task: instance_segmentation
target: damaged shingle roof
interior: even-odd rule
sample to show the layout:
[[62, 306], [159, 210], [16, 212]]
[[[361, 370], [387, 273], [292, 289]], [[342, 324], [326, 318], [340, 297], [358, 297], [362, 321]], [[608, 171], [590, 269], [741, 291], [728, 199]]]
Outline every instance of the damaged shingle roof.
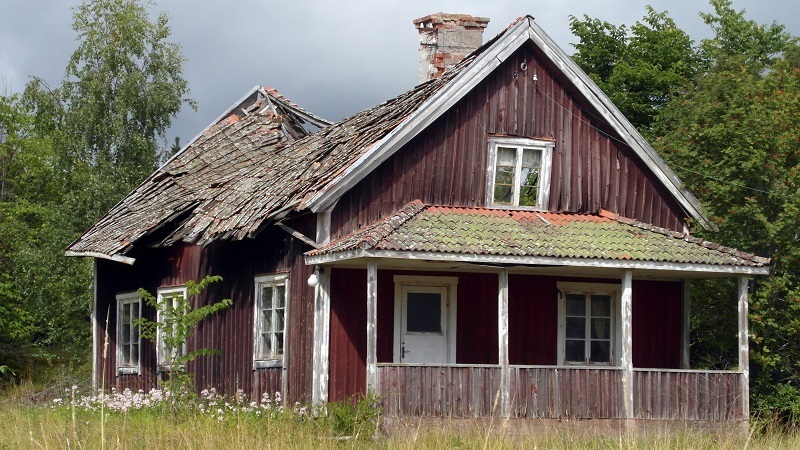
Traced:
[[124, 254], [131, 249], [134, 243], [172, 221], [173, 230], [157, 245], [168, 245], [180, 241], [202, 245], [217, 239], [241, 239], [254, 236], [270, 222], [281, 218], [339, 175], [458, 73], [469, 61], [468, 57], [452, 70], [397, 97], [293, 142], [294, 136], [303, 128], [293, 125], [287, 130], [283, 125], [301, 120], [293, 109], [300, 109], [271, 89], [269, 98], [276, 107], [242, 117], [231, 115], [212, 126], [183, 151], [148, 178], [85, 233], [68, 247], [67, 255], [83, 255], [125, 259]]
[[767, 267], [770, 260], [716, 244], [682, 233], [670, 231], [630, 219], [622, 218], [603, 211], [597, 214], [577, 214], [461, 207], [427, 206], [418, 200], [408, 204], [397, 212], [325, 247], [305, 253], [310, 257], [362, 249], [474, 255], [569, 258], [699, 264], [721, 266]]

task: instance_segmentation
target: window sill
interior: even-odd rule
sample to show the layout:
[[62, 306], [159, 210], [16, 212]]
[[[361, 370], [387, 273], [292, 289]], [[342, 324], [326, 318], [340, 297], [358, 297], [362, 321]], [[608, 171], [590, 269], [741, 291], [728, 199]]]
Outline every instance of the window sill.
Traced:
[[117, 370], [117, 375], [139, 375], [140, 371], [138, 367], [119, 367]]
[[539, 206], [520, 206], [516, 205], [496, 204], [491, 203], [486, 206], [487, 209], [513, 210], [527, 211], [542, 212], [548, 212], [546, 209]]
[[269, 360], [254, 360], [254, 370], [258, 369], [282, 367], [283, 365], [283, 359], [273, 359]]

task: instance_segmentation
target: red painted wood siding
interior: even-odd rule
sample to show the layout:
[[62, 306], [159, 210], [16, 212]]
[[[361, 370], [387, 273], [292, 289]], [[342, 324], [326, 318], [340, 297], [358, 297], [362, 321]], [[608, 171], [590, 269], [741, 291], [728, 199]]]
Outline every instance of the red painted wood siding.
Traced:
[[680, 368], [681, 347], [681, 286], [679, 282], [669, 282], [634, 280], [632, 289], [633, 293], [632, 302], [632, 358], [634, 367], [643, 368]]
[[[605, 126], [594, 117], [601, 117], [575, 93], [564, 88], [557, 71], [543, 65], [544, 59], [528, 46], [519, 50], [438, 120], [387, 160], [340, 199], [332, 214], [332, 232], [334, 237], [343, 236], [393, 212], [409, 201], [420, 198], [424, 203], [465, 206], [485, 206], [488, 136], [493, 135], [508, 135], [555, 140], [549, 211], [594, 212], [601, 208], [669, 229], [681, 230], [684, 213], [643, 165], [631, 159], [632, 151], [608, 130], [598, 131]], [[527, 72], [520, 71], [521, 62], [527, 62]], [[531, 76], [535, 73], [539, 80], [534, 83]]]
[[[142, 340], [142, 374], [117, 376], [115, 372], [116, 308], [115, 294], [134, 291], [141, 287], [153, 294], [161, 287], [182, 285], [188, 280], [196, 280], [207, 275], [221, 275], [224, 282], [213, 285], [196, 300], [203, 304], [229, 297], [234, 301], [231, 307], [201, 323], [195, 336], [188, 341], [189, 348], [211, 348], [219, 350], [220, 354], [200, 358], [186, 367], [194, 375], [197, 388], [216, 387], [220, 392], [231, 394], [240, 388], [255, 401], [265, 392], [272, 395], [281, 389], [282, 372], [288, 371], [288, 401], [310, 402], [313, 331], [313, 290], [305, 283], [313, 268], [305, 265], [302, 254], [311, 248], [291, 237], [284, 231], [274, 227], [266, 230], [257, 239], [238, 242], [216, 242], [206, 247], [178, 245], [163, 249], [140, 249], [133, 255], [138, 259], [133, 266], [98, 259], [98, 335], [102, 344], [105, 333], [106, 314], [108, 318], [109, 354], [105, 362], [100, 358], [105, 386], [146, 390], [157, 386], [157, 379], [154, 344]], [[286, 342], [289, 354], [286, 369], [253, 369], [254, 276], [288, 271], [290, 282], [289, 335]], [[308, 235], [313, 235], [316, 223], [312, 215], [289, 223], [293, 227]], [[143, 316], [154, 319], [154, 310], [143, 306]]]
[[528, 365], [555, 365], [557, 361], [558, 300], [557, 295], [556, 279], [551, 277], [531, 276], [510, 274], [509, 280], [509, 364]]

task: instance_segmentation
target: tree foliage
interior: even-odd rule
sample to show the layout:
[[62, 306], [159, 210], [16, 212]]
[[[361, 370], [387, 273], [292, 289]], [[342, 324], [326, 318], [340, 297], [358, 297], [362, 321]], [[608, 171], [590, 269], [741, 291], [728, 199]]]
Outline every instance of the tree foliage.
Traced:
[[[712, 12], [699, 14], [715, 34], [687, 51], [675, 52], [669, 39], [646, 40], [648, 52], [631, 53], [628, 48], [640, 46], [642, 31], [622, 40], [620, 57], [613, 61], [613, 70], [593, 72], [599, 65], [594, 55], [610, 55], [607, 36], [590, 35], [625, 29], [611, 25], [598, 26], [596, 20], [573, 21], [573, 29], [591, 32], [577, 47], [576, 60], [598, 80], [627, 114], [641, 109], [653, 112], [644, 132], [690, 190], [701, 199], [719, 230], [695, 230], [710, 240], [772, 258], [770, 277], [757, 279], [750, 310], [752, 403], [755, 411], [776, 413], [793, 420], [800, 418], [800, 68], [796, 40], [780, 24], [762, 25], [746, 18], [745, 11], [736, 11], [729, 0], [710, 0]], [[692, 351], [693, 365], [732, 368], [737, 364], [735, 286], [731, 283], [701, 282], [693, 284]], [[663, 73], [653, 72], [649, 89], [646, 77], [641, 91], [664, 92], [669, 96], [630, 97], [629, 84], [612, 82], [617, 73], [626, 74], [628, 68], [635, 67], [672, 67], [686, 69]], [[666, 15], [649, 10], [644, 22], [661, 34], [675, 26]], [[690, 57], [666, 61], [681, 61], [678, 65], [661, 65], [666, 55], [694, 55]], [[622, 63], [633, 54], [645, 62]], [[653, 26], [652, 17], [659, 17], [655, 23], [671, 24], [665, 27]], [[668, 31], [675, 36], [684, 36], [680, 31]], [[600, 43], [601, 50], [595, 50], [592, 43]]]
[[211, 315], [223, 310], [232, 305], [232, 300], [226, 299], [200, 306], [195, 306], [193, 299], [199, 295], [212, 283], [221, 282], [222, 277], [209, 275], [199, 281], [188, 280], [186, 284], [186, 297], [180, 294], [166, 295], [160, 298], [149, 293], [143, 289], [139, 290], [140, 298], [149, 306], [155, 308], [158, 312], [158, 318], [155, 322], [144, 318], [137, 319], [136, 325], [141, 327], [141, 336], [155, 343], [160, 339], [164, 346], [163, 350], [168, 357], [166, 365], [169, 374], [167, 382], [171, 392], [179, 392], [183, 389], [190, 392], [194, 391], [190, 374], [184, 370], [186, 364], [193, 361], [198, 357], [217, 353], [215, 349], [196, 348], [184, 353], [183, 347], [194, 334], [197, 326]]
[[22, 96], [0, 96], [0, 357], [0, 364], [18, 372], [21, 365], [38, 358], [84, 359], [88, 356], [90, 307], [92, 295], [91, 261], [81, 258], [64, 258], [64, 249], [122, 197], [153, 172], [166, 145], [165, 132], [186, 100], [187, 82], [181, 75], [182, 59], [179, 45], [169, 42], [168, 18], [163, 14], [151, 21], [148, 4], [133, 0], [85, 0], [73, 10], [73, 26], [79, 42], [67, 65], [63, 82], [53, 89], [43, 80], [33, 77]]
[[584, 15], [582, 20], [572, 16], [570, 20], [570, 29], [580, 40], [575, 46], [578, 51], [574, 56], [575, 60], [609, 96], [631, 122], [648, 137], [657, 114], [672, 97], [681, 92], [687, 81], [692, 79], [699, 66], [699, 56], [688, 34], [679, 29], [666, 12], [658, 12], [648, 6], [646, 16], [628, 29], [625, 25], [617, 26]]

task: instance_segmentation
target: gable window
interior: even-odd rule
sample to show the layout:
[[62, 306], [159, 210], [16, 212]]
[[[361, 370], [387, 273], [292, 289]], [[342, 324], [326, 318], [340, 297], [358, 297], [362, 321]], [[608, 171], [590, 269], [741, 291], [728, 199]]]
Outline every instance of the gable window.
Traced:
[[491, 137], [489, 141], [489, 171], [487, 179], [487, 205], [498, 207], [518, 207], [524, 209], [544, 209], [548, 202], [552, 153], [555, 144], [551, 141], [539, 140], [524, 138], [500, 137]]
[[[169, 368], [177, 359], [186, 354], [186, 342], [178, 343], [174, 342], [170, 342], [170, 335], [174, 335], [179, 318], [176, 312], [181, 306], [187, 297], [186, 288], [182, 287], [164, 288], [158, 289], [157, 298], [159, 305], [164, 305], [163, 310], [158, 311], [157, 321], [164, 324], [164, 328], [160, 327], [157, 332], [157, 358], [159, 369]], [[168, 334], [165, 329], [174, 331]]]
[[287, 304], [287, 296], [289, 280], [286, 274], [255, 277], [255, 291], [256, 295], [255, 304], [254, 335], [254, 368], [282, 366], [285, 343]]
[[560, 364], [614, 365], [618, 362], [617, 351], [618, 322], [617, 318], [619, 286], [607, 284], [591, 283], [559, 283], [559, 334], [558, 351]]
[[116, 341], [117, 355], [116, 362], [118, 374], [139, 374], [140, 350], [140, 339], [139, 326], [135, 323], [141, 316], [141, 306], [140, 295], [136, 293], [121, 294], [116, 296], [117, 306], [117, 326]]

